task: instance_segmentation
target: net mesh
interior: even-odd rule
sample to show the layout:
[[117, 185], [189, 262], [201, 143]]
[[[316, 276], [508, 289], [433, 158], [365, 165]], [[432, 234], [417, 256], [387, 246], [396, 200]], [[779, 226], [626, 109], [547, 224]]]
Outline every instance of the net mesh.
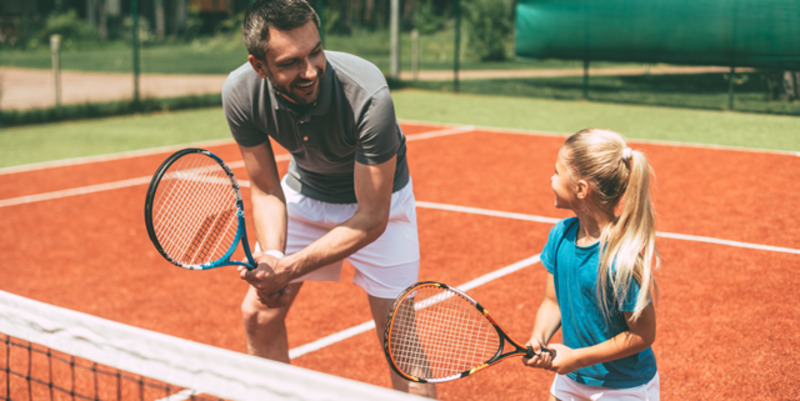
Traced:
[[201, 153], [190, 153], [179, 158], [170, 166], [161, 179], [153, 199], [152, 219], [154, 231], [163, 250], [174, 260], [183, 265], [202, 265], [221, 259], [235, 241], [238, 227], [237, 220], [237, 194], [227, 173], [214, 159]]
[[388, 343], [395, 365], [402, 371], [412, 376], [428, 379], [441, 379], [456, 375], [485, 363], [495, 355], [500, 347], [500, 338], [494, 327], [475, 306], [473, 303], [450, 289], [435, 285], [423, 285], [410, 292], [396, 308], [394, 320], [390, 330]]
[[0, 347], [0, 400], [157, 400], [164, 401], [197, 400], [416, 400], [420, 398], [391, 390], [238, 353], [153, 332], [42, 303], [0, 291], [0, 338], [4, 339]]

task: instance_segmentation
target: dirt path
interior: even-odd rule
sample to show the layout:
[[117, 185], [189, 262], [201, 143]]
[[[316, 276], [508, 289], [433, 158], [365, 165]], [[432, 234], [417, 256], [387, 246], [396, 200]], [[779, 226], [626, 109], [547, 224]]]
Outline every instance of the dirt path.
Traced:
[[[52, 71], [0, 67], [0, 108], [22, 110], [55, 106], [55, 78]], [[98, 73], [62, 71], [60, 78], [61, 86], [61, 104], [75, 104], [129, 99], [133, 99], [134, 81], [132, 74]], [[139, 88], [140, 98], [153, 98], [220, 93], [225, 77], [224, 75], [144, 75], [140, 77]]]
[[[0, 67], [0, 109], [9, 110], [25, 110], [51, 107], [56, 104], [55, 78], [53, 71]], [[60, 76], [61, 96], [61, 105], [129, 99], [133, 99], [134, 81], [132, 74], [100, 73], [62, 71]], [[139, 91], [141, 99], [220, 93], [226, 75], [141, 75], [139, 83]], [[516, 78], [525, 77], [548, 77], [578, 75], [584, 74], [582, 69], [528, 69], [517, 70], [459, 71], [459, 79], [472, 79], [500, 77]], [[729, 71], [724, 67], [653, 67], [647, 72], [654, 74], [694, 73]], [[590, 75], [637, 75], [645, 72], [644, 68], [606, 69], [590, 69]], [[416, 79], [425, 80], [453, 80], [453, 71], [424, 71], [418, 73]], [[400, 79], [414, 79], [412, 72], [403, 72]]]

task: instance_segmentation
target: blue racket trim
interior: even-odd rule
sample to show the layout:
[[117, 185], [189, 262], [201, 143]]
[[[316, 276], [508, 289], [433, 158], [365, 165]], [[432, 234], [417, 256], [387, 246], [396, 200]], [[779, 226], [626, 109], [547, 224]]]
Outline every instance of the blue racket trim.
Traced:
[[[219, 157], [207, 150], [195, 148], [187, 148], [178, 151], [167, 158], [153, 176], [145, 201], [145, 221], [150, 238], [163, 257], [177, 266], [191, 270], [205, 270], [228, 265], [244, 266], [251, 270], [258, 266], [252, 255], [247, 237], [244, 204], [238, 182], [230, 167]], [[192, 251], [182, 247], [174, 248], [170, 242], [168, 249], [162, 242], [162, 238], [169, 242], [178, 232], [172, 233], [159, 222], [169, 219], [180, 225], [180, 219], [183, 214], [169, 214], [184, 208], [193, 208], [192, 203], [184, 204], [180, 197], [183, 191], [189, 191], [185, 199], [198, 200], [191, 192], [203, 193], [204, 187], [180, 187], [177, 191], [178, 200], [168, 200], [166, 218], [160, 213], [162, 203], [159, 187], [163, 177], [174, 181], [184, 171], [189, 179], [196, 178], [199, 182], [219, 180], [226, 176], [233, 191], [237, 226], [230, 244], [225, 253], [214, 261], [203, 263], [186, 263], [186, 257], [181, 253], [171, 254], [177, 252]], [[215, 161], [224, 172], [215, 178], [213, 172], [209, 175], [196, 175], [198, 169], [210, 172]], [[199, 154], [207, 156], [214, 162], [197, 164], [194, 159], [181, 159], [188, 156]], [[241, 242], [246, 256], [246, 261], [230, 260]], [[204, 202], [216, 202], [220, 199], [208, 200]], [[163, 191], [170, 191], [172, 187], [168, 186]], [[225, 213], [224, 209], [214, 213]], [[212, 213], [206, 218], [214, 218]], [[229, 212], [235, 212], [230, 207]], [[202, 231], [198, 235], [205, 235]]]

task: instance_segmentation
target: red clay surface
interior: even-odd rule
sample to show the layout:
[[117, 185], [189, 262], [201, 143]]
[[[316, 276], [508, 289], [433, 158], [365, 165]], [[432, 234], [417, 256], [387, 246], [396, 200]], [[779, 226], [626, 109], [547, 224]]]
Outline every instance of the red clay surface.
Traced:
[[[694, 237], [682, 239], [659, 237], [663, 266], [657, 275], [661, 295], [657, 303], [658, 335], [655, 345], [663, 400], [800, 400], [800, 313], [796, 288], [800, 287], [800, 218], [796, 208], [800, 201], [800, 192], [795, 189], [800, 172], [800, 159], [796, 155], [635, 143], [630, 146], [647, 154], [657, 174], [655, 196], [659, 232], [742, 242], [756, 248], [703, 242]], [[244, 351], [244, 334], [240, 323], [239, 304], [246, 288], [233, 267], [200, 272], [182, 270], [161, 259], [147, 237], [142, 219], [146, 183], [123, 188], [0, 207], [0, 286], [2, 290], [117, 321], [237, 351]], [[414, 141], [414, 135], [442, 128], [404, 123], [417, 201], [559, 218], [569, 215], [554, 208], [549, 179], [562, 137], [480, 130]], [[418, 211], [422, 254], [421, 280], [435, 280], [458, 285], [541, 252], [550, 224], [418, 207]], [[117, 160], [0, 174], [0, 202], [19, 197], [150, 176], [169, 152]], [[288, 319], [292, 349], [369, 320], [366, 297], [345, 278], [341, 284], [307, 283]], [[470, 291], [517, 340], [527, 340], [546, 280], [544, 268], [538, 263]], [[553, 373], [523, 367], [517, 360], [509, 360], [468, 378], [437, 386], [441, 400], [545, 400]], [[368, 332], [293, 360], [299, 366], [388, 387], [388, 368], [375, 333]], [[241, 160], [233, 142], [210, 149], [230, 162]], [[235, 171], [245, 181], [243, 168]]]

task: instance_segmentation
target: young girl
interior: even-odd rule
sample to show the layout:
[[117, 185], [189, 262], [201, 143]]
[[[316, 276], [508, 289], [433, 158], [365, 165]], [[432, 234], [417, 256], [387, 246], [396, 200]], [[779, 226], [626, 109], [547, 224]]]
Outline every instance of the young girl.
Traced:
[[[551, 182], [557, 208], [572, 210], [577, 216], [560, 221], [551, 231], [540, 258], [548, 273], [545, 295], [536, 317], [535, 324], [529, 343], [539, 355], [522, 361], [527, 365], [557, 372], [551, 391], [551, 400], [659, 400], [659, 382], [654, 354], [651, 348], [656, 332], [656, 316], [652, 301], [655, 289], [653, 274], [659, 263], [655, 242], [655, 216], [649, 193], [650, 167], [644, 154], [628, 147], [619, 133], [588, 128], [567, 138], [559, 152]], [[560, 327], [564, 344], [546, 344]], [[546, 345], [556, 351], [554, 358], [540, 349]]]

